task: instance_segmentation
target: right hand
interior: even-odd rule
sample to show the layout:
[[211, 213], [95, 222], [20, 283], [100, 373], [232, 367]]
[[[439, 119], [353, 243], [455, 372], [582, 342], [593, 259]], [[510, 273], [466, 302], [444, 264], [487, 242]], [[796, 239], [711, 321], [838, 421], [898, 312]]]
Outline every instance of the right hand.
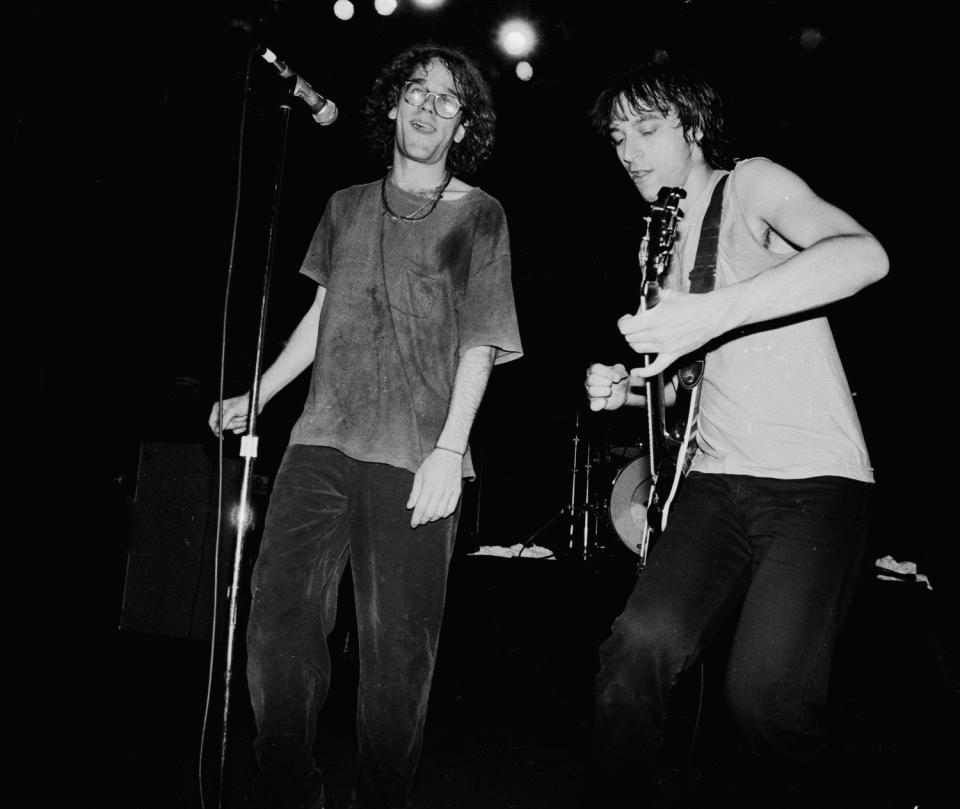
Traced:
[[588, 395], [590, 410], [595, 411], [619, 409], [625, 404], [629, 390], [630, 376], [622, 362], [612, 366], [597, 363], [592, 365], [587, 369], [585, 387]]
[[[237, 434], [246, 432], [249, 412], [249, 394], [244, 394], [223, 400], [223, 429]], [[217, 437], [221, 435], [219, 402], [214, 402], [208, 421], [211, 429]]]

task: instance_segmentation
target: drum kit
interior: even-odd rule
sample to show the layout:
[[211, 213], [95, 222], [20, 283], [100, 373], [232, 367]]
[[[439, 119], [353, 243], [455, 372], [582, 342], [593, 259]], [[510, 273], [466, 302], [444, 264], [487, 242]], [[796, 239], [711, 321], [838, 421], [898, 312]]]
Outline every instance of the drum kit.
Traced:
[[525, 545], [529, 546], [559, 522], [566, 525], [566, 556], [586, 560], [622, 553], [623, 547], [637, 556], [646, 524], [647, 504], [652, 483], [649, 455], [641, 438], [608, 430], [599, 436], [596, 429], [587, 429], [584, 424], [585, 419], [577, 412], [572, 439], [572, 462], [570, 468], [569, 501], [527, 538]]

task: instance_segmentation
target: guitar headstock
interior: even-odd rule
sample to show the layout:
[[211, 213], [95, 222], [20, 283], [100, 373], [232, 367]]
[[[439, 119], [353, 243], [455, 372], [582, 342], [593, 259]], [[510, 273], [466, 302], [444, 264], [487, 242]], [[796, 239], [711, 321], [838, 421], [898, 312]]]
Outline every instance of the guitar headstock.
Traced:
[[672, 251], [676, 236], [677, 226], [683, 213], [679, 210], [680, 201], [686, 197], [686, 192], [683, 188], [675, 187], [665, 187], [660, 189], [657, 200], [651, 206], [651, 249], [654, 255], [667, 255]]
[[639, 262], [645, 284], [654, 283], [665, 273], [669, 265], [669, 260], [676, 237], [677, 226], [682, 213], [679, 209], [679, 203], [686, 195], [686, 191], [678, 187], [662, 187], [659, 192], [657, 200], [651, 204], [650, 214], [645, 217], [646, 229], [640, 247]]

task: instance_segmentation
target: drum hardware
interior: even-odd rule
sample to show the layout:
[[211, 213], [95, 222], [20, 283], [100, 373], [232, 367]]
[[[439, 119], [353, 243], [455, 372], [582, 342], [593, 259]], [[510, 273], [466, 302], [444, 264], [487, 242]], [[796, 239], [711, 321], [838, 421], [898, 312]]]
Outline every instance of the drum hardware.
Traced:
[[610, 525], [626, 548], [635, 554], [640, 554], [640, 548], [646, 524], [646, 515], [652, 481], [649, 454], [639, 454], [627, 461], [620, 469], [614, 478], [608, 505], [608, 513]]
[[[569, 502], [561, 508], [524, 541], [524, 545], [528, 547], [534, 544], [536, 539], [562, 519], [567, 521], [567, 549], [570, 555], [583, 560], [591, 558], [597, 551], [597, 539], [600, 527], [602, 509], [592, 502], [591, 479], [592, 460], [590, 438], [581, 438], [581, 419], [579, 409], [576, 414], [572, 441], [572, 458]], [[583, 458], [581, 467], [581, 444], [585, 445], [582, 452]], [[582, 483], [577, 482], [582, 470]]]

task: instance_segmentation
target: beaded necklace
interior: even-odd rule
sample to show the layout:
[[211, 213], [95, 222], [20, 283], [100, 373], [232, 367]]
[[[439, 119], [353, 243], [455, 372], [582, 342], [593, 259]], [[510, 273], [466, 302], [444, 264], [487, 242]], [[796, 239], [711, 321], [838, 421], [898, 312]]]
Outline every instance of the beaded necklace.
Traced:
[[[445, 190], [452, 179], [452, 172], [447, 170], [443, 183], [435, 189], [430, 199], [411, 214], [407, 216], [396, 213], [390, 206], [387, 198], [386, 187], [388, 175], [385, 175], [381, 182], [381, 200], [386, 213], [395, 221], [406, 223], [421, 221], [429, 216], [436, 208]], [[428, 205], [429, 207], [425, 212], [421, 214]]]

